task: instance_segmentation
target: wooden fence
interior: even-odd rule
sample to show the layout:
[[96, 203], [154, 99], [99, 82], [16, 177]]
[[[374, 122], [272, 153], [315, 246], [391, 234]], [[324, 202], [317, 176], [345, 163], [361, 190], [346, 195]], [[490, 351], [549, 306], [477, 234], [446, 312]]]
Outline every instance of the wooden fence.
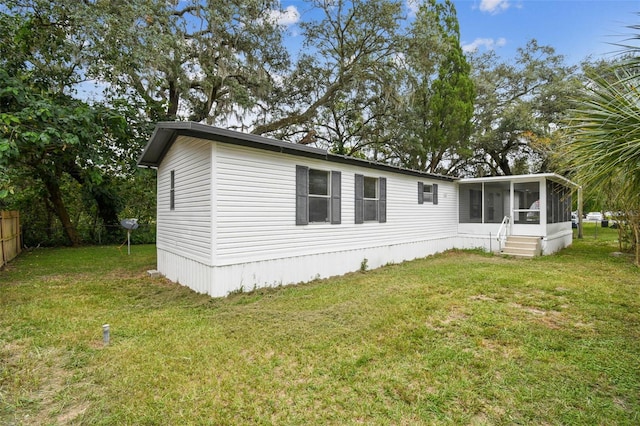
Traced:
[[21, 238], [19, 214], [19, 211], [0, 211], [0, 268], [17, 256], [21, 251]]

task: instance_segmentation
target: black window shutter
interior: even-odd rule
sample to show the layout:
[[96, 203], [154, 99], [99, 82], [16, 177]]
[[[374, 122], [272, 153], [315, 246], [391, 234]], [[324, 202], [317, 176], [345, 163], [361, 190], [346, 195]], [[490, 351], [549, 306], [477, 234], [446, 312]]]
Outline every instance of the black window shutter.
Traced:
[[387, 206], [386, 198], [387, 200], [386, 193], [387, 193], [386, 188], [386, 178], [380, 176], [379, 181], [379, 190], [378, 213], [379, 223], [386, 223], [386, 204]]
[[337, 171], [332, 171], [331, 174], [331, 224], [341, 224], [341, 172]]
[[423, 182], [418, 182], [418, 204], [424, 204], [424, 186]]
[[432, 187], [433, 200], [433, 204], [436, 205], [438, 204], [438, 184], [433, 184]]
[[308, 192], [309, 188], [308, 183], [308, 167], [296, 165], [296, 225], [308, 225]]
[[357, 174], [355, 176], [355, 223], [358, 224], [362, 224], [364, 221], [364, 176]]
[[175, 171], [171, 169], [170, 176], [170, 210], [174, 210], [175, 208]]

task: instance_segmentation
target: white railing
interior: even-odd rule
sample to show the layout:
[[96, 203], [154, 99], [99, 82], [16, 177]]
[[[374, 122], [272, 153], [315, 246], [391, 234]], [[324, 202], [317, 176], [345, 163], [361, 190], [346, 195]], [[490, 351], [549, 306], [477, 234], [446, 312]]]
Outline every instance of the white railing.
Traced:
[[506, 239], [510, 232], [510, 226], [511, 220], [510, 216], [504, 216], [504, 217], [499, 228], [497, 235], [497, 239], [499, 243], [499, 247], [500, 251], [502, 249], [502, 245], [506, 240]]
[[514, 209], [513, 212], [515, 219], [516, 217], [516, 222], [520, 222], [532, 224], [540, 224], [540, 209]]

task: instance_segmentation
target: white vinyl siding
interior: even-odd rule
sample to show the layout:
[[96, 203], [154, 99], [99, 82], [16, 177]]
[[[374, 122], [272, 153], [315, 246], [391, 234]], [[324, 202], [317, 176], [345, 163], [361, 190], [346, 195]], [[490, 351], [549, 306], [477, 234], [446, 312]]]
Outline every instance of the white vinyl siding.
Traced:
[[[185, 137], [180, 137], [175, 142], [166, 155], [158, 171], [157, 241], [158, 248], [210, 264], [212, 255], [211, 236], [212, 227], [211, 178], [211, 142]], [[174, 184], [173, 192], [171, 186], [172, 179]]]
[[318, 224], [311, 226], [296, 226], [296, 165], [303, 165], [312, 169], [327, 170], [325, 161], [218, 143], [216, 149], [216, 167], [214, 172], [217, 197], [217, 227], [215, 233], [217, 252], [217, 264], [221, 265], [333, 252], [440, 238], [455, 235], [457, 231], [457, 212], [455, 182], [444, 182], [440, 184], [440, 206], [418, 206], [415, 202], [416, 177], [375, 171], [375, 175], [386, 179], [386, 223], [372, 222], [355, 225], [354, 198], [355, 174], [373, 175], [370, 169], [348, 165], [341, 166], [342, 191], [342, 223], [338, 225]]

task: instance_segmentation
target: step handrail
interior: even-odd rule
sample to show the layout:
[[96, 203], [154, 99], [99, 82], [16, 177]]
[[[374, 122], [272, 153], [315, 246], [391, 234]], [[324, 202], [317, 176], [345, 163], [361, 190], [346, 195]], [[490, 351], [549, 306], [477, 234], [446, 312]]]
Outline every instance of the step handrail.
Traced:
[[511, 220], [510, 216], [504, 216], [500, 226], [496, 237], [500, 245], [500, 249], [501, 249], [501, 245], [505, 242], [507, 237], [509, 233], [509, 226], [511, 222]]

